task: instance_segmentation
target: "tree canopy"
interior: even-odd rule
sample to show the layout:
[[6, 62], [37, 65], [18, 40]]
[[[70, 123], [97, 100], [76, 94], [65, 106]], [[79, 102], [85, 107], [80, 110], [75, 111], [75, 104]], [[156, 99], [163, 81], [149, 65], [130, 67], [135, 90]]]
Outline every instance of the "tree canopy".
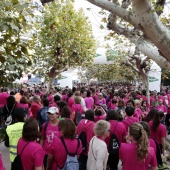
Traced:
[[57, 0], [52, 2], [45, 5], [45, 13], [43, 14], [43, 18], [40, 33], [39, 31], [38, 38], [39, 42], [37, 44], [35, 49], [36, 51], [37, 59], [36, 63], [35, 70], [42, 74], [44, 76], [53, 79], [63, 71], [71, 67], [81, 66], [83, 63], [87, 63], [91, 62], [95, 54], [96, 47], [94, 38], [93, 38], [91, 26], [87, 18], [84, 14], [82, 9], [76, 11], [73, 5], [73, 1], [67, 0]]
[[33, 20], [34, 16], [33, 14], [34, 12], [33, 8], [35, 8], [29, 3], [22, 3], [17, 0], [5, 0], [7, 1], [0, 0], [0, 55], [0, 84], [2, 85], [6, 85], [13, 82], [16, 78], [20, 78], [22, 75], [23, 71], [26, 71], [26, 68], [31, 65], [32, 61], [33, 52], [31, 50], [34, 45], [35, 40], [34, 36], [30, 30], [36, 27], [36, 20]]
[[156, 0], [158, 1], [150, 0], [143, 0], [139, 1], [133, 0], [121, 0], [123, 1], [113, 0], [110, 1], [106, 0], [87, 0], [91, 3], [105, 10], [110, 12], [109, 17], [104, 19], [103, 21], [107, 22], [107, 27], [115, 33], [119, 35], [122, 35], [129, 39], [131, 43], [132, 43], [145, 55], [156, 62], [159, 66], [166, 69], [170, 70], [170, 41], [169, 18], [169, 10], [165, 8], [167, 5], [164, 0]]

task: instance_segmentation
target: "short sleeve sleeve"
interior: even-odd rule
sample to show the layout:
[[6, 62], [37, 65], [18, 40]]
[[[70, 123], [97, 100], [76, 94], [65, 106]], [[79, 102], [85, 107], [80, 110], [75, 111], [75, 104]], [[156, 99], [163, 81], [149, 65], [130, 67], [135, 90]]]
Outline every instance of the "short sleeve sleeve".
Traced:
[[35, 163], [35, 167], [38, 167], [43, 166], [43, 162], [45, 153], [43, 149], [38, 149], [40, 150], [36, 151], [34, 156], [36, 157], [34, 157]]
[[156, 167], [157, 165], [156, 155], [153, 148], [150, 147], [150, 151], [149, 149], [151, 156], [151, 160], [149, 164], [152, 166], [150, 167]]

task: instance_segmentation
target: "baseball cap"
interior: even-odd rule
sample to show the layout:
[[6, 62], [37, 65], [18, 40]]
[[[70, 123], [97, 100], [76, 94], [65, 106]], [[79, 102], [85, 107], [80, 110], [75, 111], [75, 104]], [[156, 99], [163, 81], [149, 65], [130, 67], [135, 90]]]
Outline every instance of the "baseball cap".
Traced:
[[59, 111], [57, 107], [50, 107], [47, 112], [48, 113], [54, 114], [57, 113], [58, 115]]

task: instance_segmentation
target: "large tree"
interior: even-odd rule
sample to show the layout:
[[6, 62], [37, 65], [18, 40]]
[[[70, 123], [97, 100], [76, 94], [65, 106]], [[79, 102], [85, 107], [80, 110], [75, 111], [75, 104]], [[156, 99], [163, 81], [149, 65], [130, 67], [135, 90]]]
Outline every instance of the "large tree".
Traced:
[[119, 0], [88, 0], [89, 2], [110, 12], [108, 19], [107, 26], [110, 30], [112, 30], [119, 35], [123, 35], [127, 38], [144, 54], [156, 62], [160, 67], [170, 70], [170, 31], [168, 27], [169, 22], [169, 18], [163, 14], [170, 11], [166, 10], [165, 0], [157, 0], [156, 2], [153, 0], [122, 0], [120, 5]]
[[36, 47], [37, 56], [38, 58], [36, 62], [35, 70], [41, 74], [49, 79], [49, 84], [50, 86], [54, 79], [62, 72], [67, 69], [71, 67], [76, 67], [82, 65], [83, 63], [87, 63], [91, 62], [95, 54], [96, 47], [94, 37], [93, 39], [92, 33], [91, 26], [88, 21], [84, 14], [82, 8], [78, 11], [74, 10], [73, 1], [67, 0], [56, 0], [52, 2], [45, 5], [45, 12], [43, 16], [42, 25], [41, 29], [38, 36], [39, 42]]
[[31, 65], [32, 61], [33, 52], [31, 50], [34, 45], [35, 40], [34, 36], [31, 31], [31, 29], [36, 27], [36, 21], [34, 17], [34, 12], [35, 7], [32, 6], [34, 5], [30, 3], [22, 2], [22, 3], [17, 0], [0, 0], [0, 55], [0, 85], [8, 85], [12, 83], [16, 78], [20, 78], [21, 77], [23, 72], [26, 71], [26, 68]]

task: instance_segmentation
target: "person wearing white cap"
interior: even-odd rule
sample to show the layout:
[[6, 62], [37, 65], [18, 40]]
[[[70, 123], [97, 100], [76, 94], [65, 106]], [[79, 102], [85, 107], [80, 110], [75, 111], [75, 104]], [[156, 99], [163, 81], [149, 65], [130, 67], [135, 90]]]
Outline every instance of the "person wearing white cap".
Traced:
[[50, 107], [47, 112], [49, 119], [49, 121], [43, 124], [41, 134], [41, 138], [40, 143], [43, 147], [43, 149], [44, 149], [46, 153], [44, 161], [44, 166], [46, 170], [46, 165], [48, 153], [49, 153], [50, 147], [53, 141], [54, 137], [59, 136], [59, 131], [58, 124], [59, 122], [58, 117], [59, 117], [58, 115], [59, 111], [57, 107]]

